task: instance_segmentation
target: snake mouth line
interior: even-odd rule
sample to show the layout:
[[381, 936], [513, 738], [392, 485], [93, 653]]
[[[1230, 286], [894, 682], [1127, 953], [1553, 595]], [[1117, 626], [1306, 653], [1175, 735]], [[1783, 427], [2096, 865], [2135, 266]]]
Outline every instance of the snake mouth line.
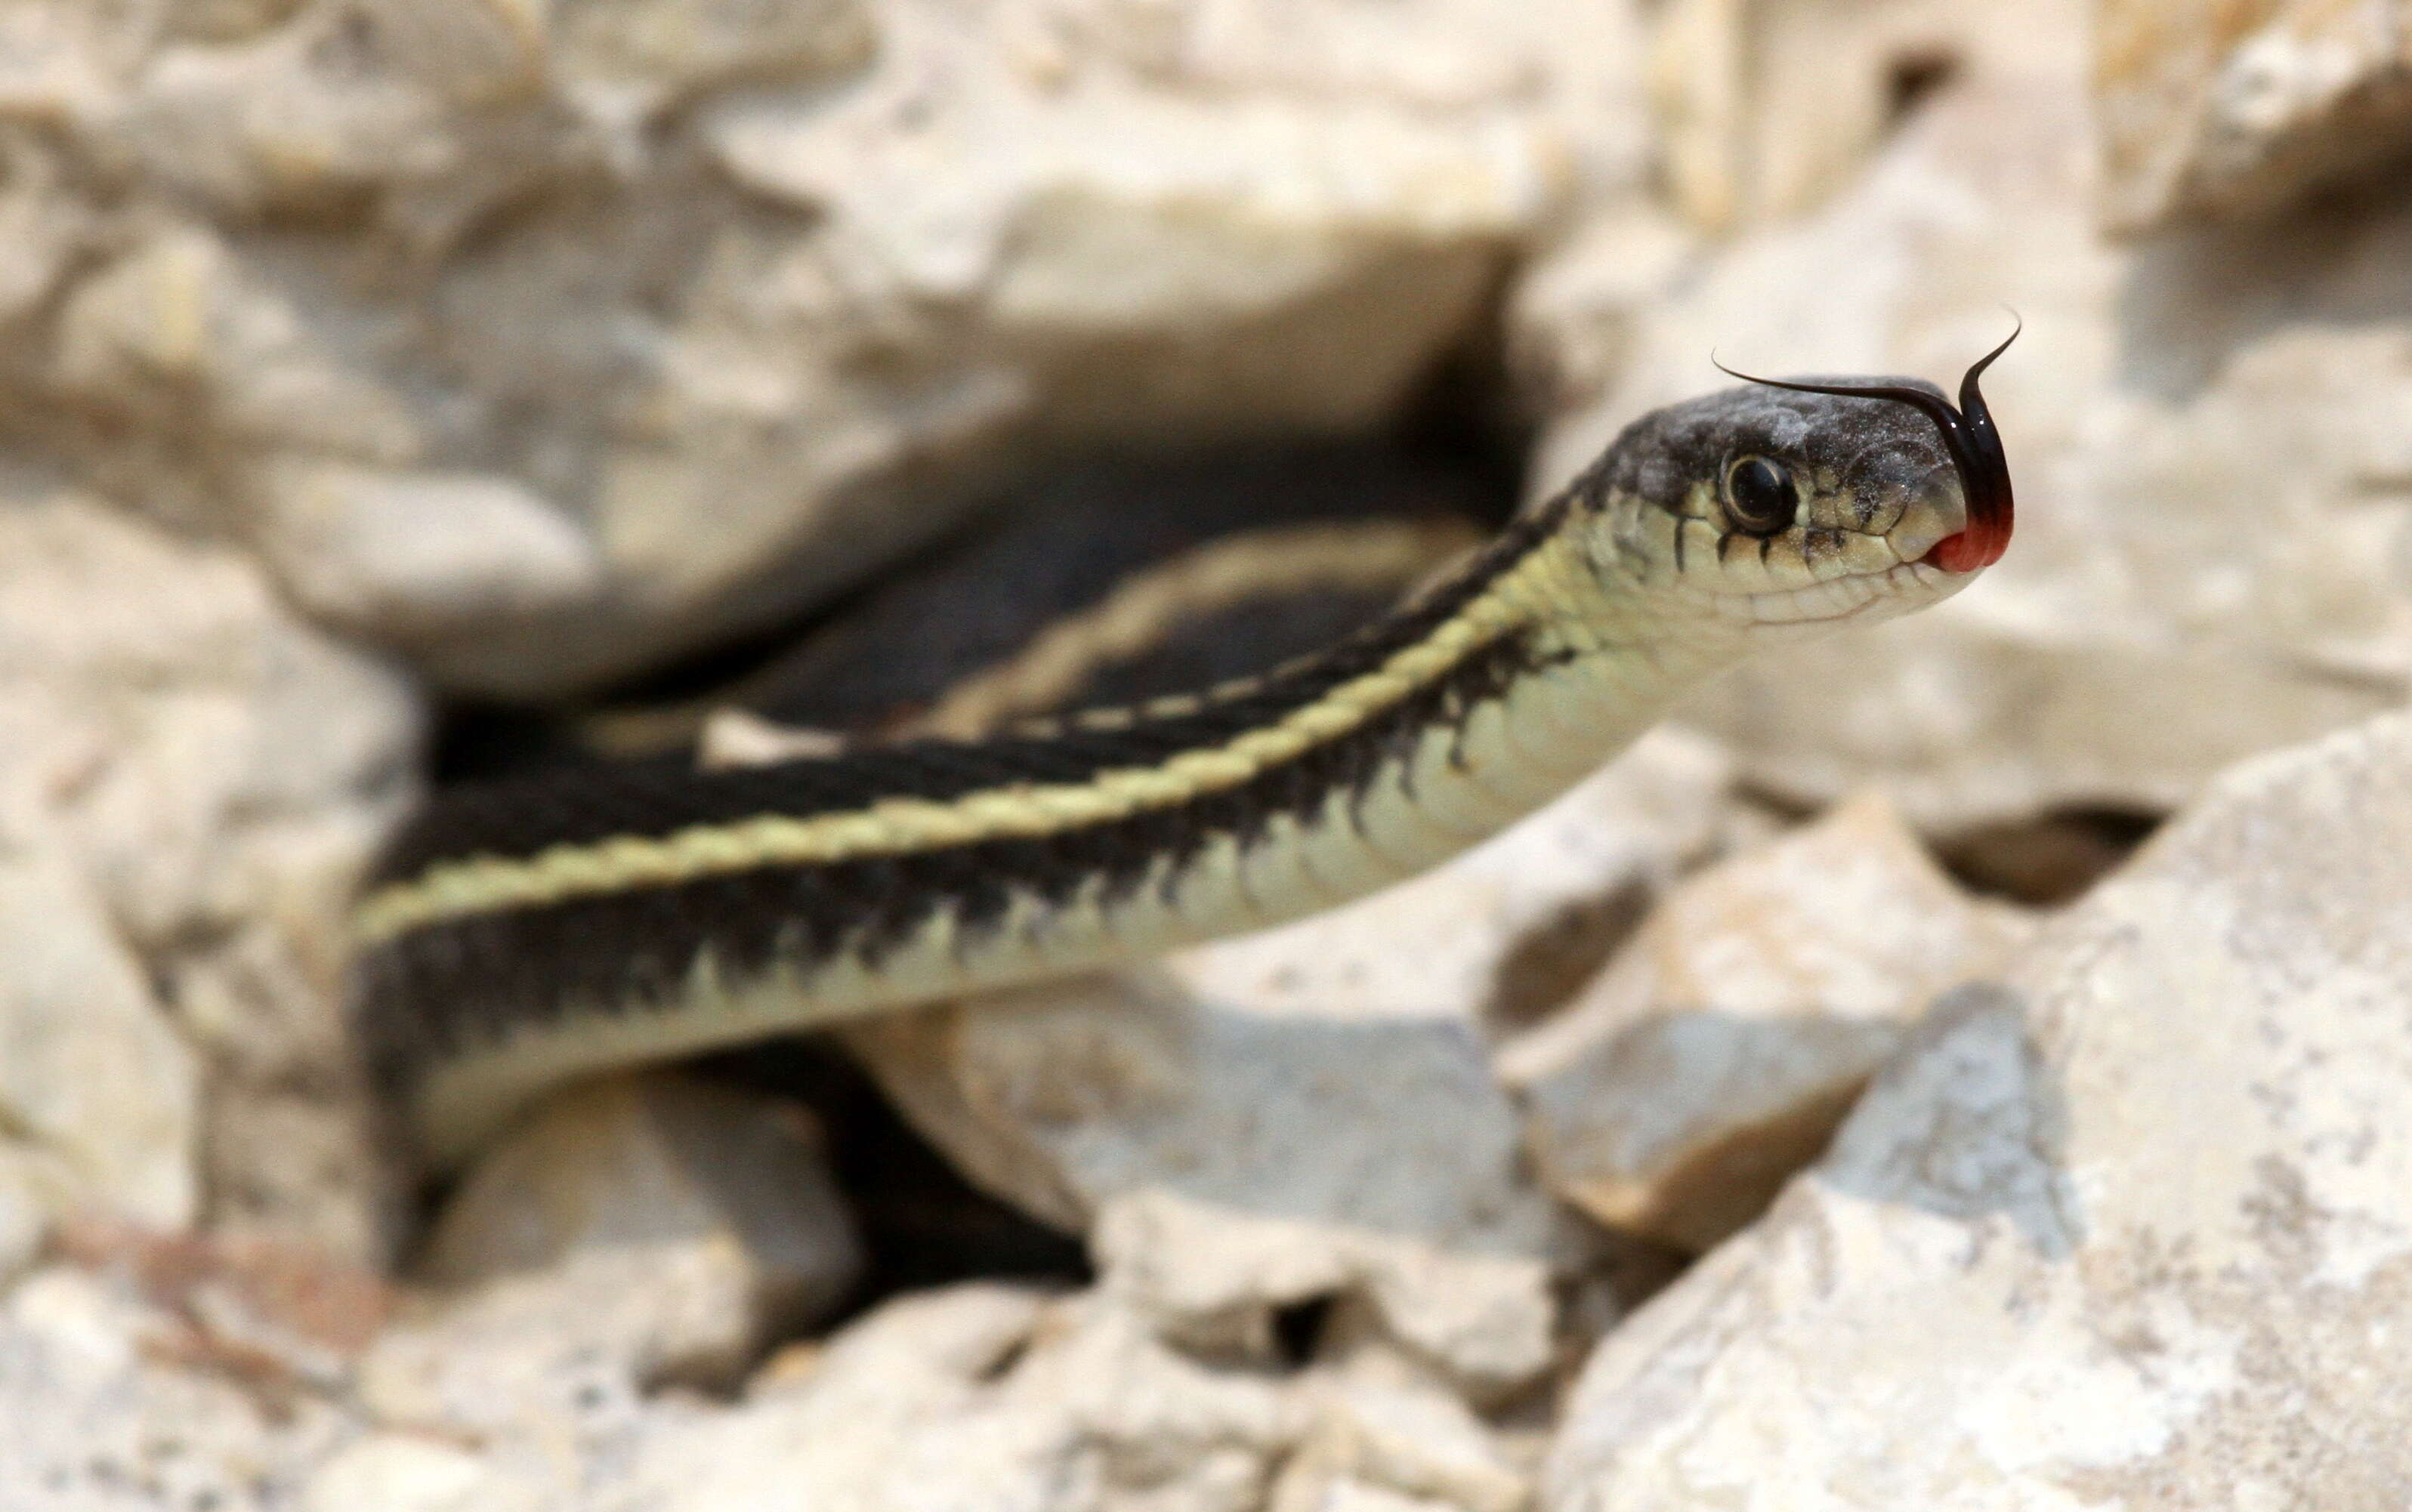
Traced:
[[[1846, 623], [1889, 606], [1896, 613], [1910, 603], [1925, 603], [1925, 598], [1905, 601], [1898, 590], [1908, 585], [1949, 591], [1956, 589], [1963, 575], [1934, 565], [1932, 550], [1923, 557], [1875, 570], [1854, 573], [1816, 583], [1768, 594], [1720, 595], [1711, 601], [1718, 613], [1729, 619], [1770, 629]], [[1839, 595], [1853, 600], [1830, 609]]]

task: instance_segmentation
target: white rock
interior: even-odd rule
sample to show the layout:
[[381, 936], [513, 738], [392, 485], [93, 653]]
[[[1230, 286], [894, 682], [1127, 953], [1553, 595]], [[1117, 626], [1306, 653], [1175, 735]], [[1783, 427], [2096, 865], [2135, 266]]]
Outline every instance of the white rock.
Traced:
[[1547, 1263], [1530, 1255], [1468, 1253], [1418, 1236], [1313, 1219], [1269, 1216], [1191, 1200], [1158, 1189], [1115, 1198], [1099, 1216], [1092, 1240], [1105, 1288], [1169, 1337], [1260, 1357], [1269, 1351], [1273, 1309], [1309, 1301], [1350, 1298], [1365, 1305], [1386, 1337], [1444, 1372], [1461, 1389], [1492, 1397], [1530, 1381], [1550, 1364], [1553, 1313]]
[[1269, 1502], [1269, 1512], [1315, 1512], [1318, 1509], [1406, 1505], [1462, 1509], [1465, 1512], [1523, 1512], [1532, 1493], [1525, 1469], [1511, 1461], [1489, 1428], [1456, 1396], [1413, 1362], [1376, 1342], [1358, 1340], [1338, 1348], [1302, 1381], [1310, 1420]]
[[471, 1175], [430, 1242], [429, 1267], [455, 1286], [381, 1336], [360, 1369], [360, 1399], [379, 1421], [492, 1440], [497, 1475], [539, 1489], [564, 1484], [565, 1467], [626, 1451], [647, 1426], [648, 1393], [669, 1383], [723, 1385], [744, 1367], [772, 1329], [811, 1319], [841, 1298], [860, 1263], [857, 1240], [819, 1163], [817, 1131], [793, 1107], [657, 1075], [591, 1085], [554, 1101], [493, 1152]]
[[[1574, 203], [1632, 200], [1648, 174], [1638, 25], [1627, 0], [1409, 0], [1371, 13], [1350, 0], [1134, 7], [1122, 0], [1013, 0], [967, 11], [944, 0], [195, 0], [104, 7], [13, 0], [0, 29], [0, 110], [44, 124], [62, 149], [11, 146], [0, 209], [0, 308], [47, 311], [7, 360], [25, 435], [89, 483], [221, 536], [270, 530], [260, 546], [299, 600], [463, 691], [544, 697], [623, 675], [702, 641], [787, 620], [950, 526], [1002, 470], [1039, 444], [1379, 425], [1484, 318], [1499, 276]], [[563, 549], [563, 529], [487, 499], [433, 541], [392, 555], [360, 549], [362, 521], [279, 534], [280, 493], [261, 480], [288, 463], [482, 481], [556, 508], [596, 556]], [[455, 600], [375, 571], [440, 558], [495, 623], [453, 626]]]
[[[93, 1201], [171, 1227], [195, 1212], [194, 1123], [210, 1125], [210, 1186], [220, 1219], [304, 1228], [356, 1256], [372, 1248], [366, 1156], [333, 989], [341, 950], [340, 912], [353, 869], [408, 790], [404, 756], [414, 741], [414, 709], [391, 674], [305, 629], [280, 609], [258, 575], [234, 551], [184, 544], [84, 500], [0, 498], [0, 868], [17, 903], [0, 926], [24, 934], [0, 960], [0, 999], [22, 1049], [7, 1064], [31, 1082], [21, 1115], [79, 1172]], [[194, 1076], [205, 1064], [213, 1087], [197, 1108]]]
[[1459, 1020], [1273, 1018], [1198, 1001], [1144, 973], [982, 996], [979, 1000], [868, 1024], [849, 1037], [902, 1108], [974, 1178], [1065, 1227], [1079, 1228], [1111, 1196], [1158, 1184], [1236, 1210], [1373, 1227], [1446, 1245], [1496, 1253], [1535, 1253], [1548, 1226], [1537, 1194], [1518, 1180], [1516, 1121], [1472, 1026]]
[[270, 467], [258, 495], [265, 506], [250, 536], [285, 590], [306, 610], [325, 623], [410, 644], [476, 634], [517, 617], [582, 606], [604, 588], [603, 566], [594, 543], [555, 507], [507, 478], [474, 473], [403, 472], [290, 459]]
[[50, 1512], [128, 1512], [137, 1507], [204, 1505], [243, 1512], [291, 1505], [303, 1465], [324, 1455], [341, 1425], [333, 1412], [306, 1394], [284, 1399], [272, 1410], [227, 1372], [178, 1368], [160, 1360], [178, 1333], [177, 1320], [118, 1293], [94, 1277], [62, 1267], [37, 1271], [0, 1300], [0, 1483], [11, 1505]]
[[381, 1431], [353, 1442], [312, 1473], [303, 1491], [303, 1505], [312, 1512], [533, 1512], [546, 1505], [540, 1494], [499, 1477], [477, 1456], [432, 1439]]
[[444, 99], [385, 56], [361, 7], [313, 5], [302, 7], [286, 25], [231, 43], [167, 47], [151, 59], [135, 87], [96, 122], [115, 155], [132, 156], [151, 181], [238, 219], [275, 211], [328, 211], [348, 197], [390, 180], [430, 177], [447, 169], [463, 146], [443, 115]]
[[854, 1512], [895, 1512], [941, 1507], [999, 1512], [1104, 1512], [1131, 1506], [1242, 1512], [1260, 1506], [1273, 1466], [1295, 1434], [1294, 1411], [1283, 1388], [1252, 1371], [1214, 1371], [1165, 1349], [1123, 1311], [1091, 1299], [1052, 1303], [993, 1287], [973, 1286], [894, 1301], [835, 1337], [798, 1381], [767, 1384], [740, 1406], [660, 1433], [596, 1505], [599, 1512], [747, 1512], [794, 1506], [798, 1488], [810, 1487], [814, 1506]]
[[861, 1269], [860, 1241], [825, 1164], [821, 1130], [805, 1108], [665, 1074], [650, 1074], [583, 1084], [552, 1100], [483, 1156], [447, 1205], [428, 1240], [423, 1262], [430, 1279], [454, 1288], [562, 1265], [584, 1254], [611, 1255], [614, 1264], [675, 1270], [675, 1252], [692, 1251], [736, 1262], [737, 1295], [678, 1302], [664, 1315], [690, 1317], [705, 1336], [653, 1339], [647, 1373], [728, 1373], [773, 1327], [811, 1322], [842, 1299]]
[[51, 1228], [52, 1201], [46, 1197], [42, 1181], [30, 1155], [22, 1150], [0, 1149], [0, 1291], [4, 1289], [37, 1258]]
[[182, 1228], [197, 1216], [199, 1192], [195, 1166], [199, 1069], [191, 1051], [168, 1024], [138, 962], [110, 930], [98, 900], [71, 869], [57, 844], [20, 834], [0, 844], [0, 1125], [11, 1138], [56, 1153], [73, 1173], [81, 1198], [160, 1228]]
[[2154, 0], [2117, 0], [2101, 7], [2095, 77], [2105, 169], [2101, 198], [2106, 220], [2123, 231], [2145, 230], [2188, 217], [2264, 213], [2313, 188], [2383, 160], [2412, 142], [2412, 32], [2390, 8], [2293, 2], [2230, 11]]
[[2403, 1426], [2412, 1376], [2397, 1337], [2412, 1288], [2412, 1119], [2406, 1119], [2412, 993], [2412, 717], [2396, 715], [2233, 770], [2125, 872], [2047, 928], [2003, 985], [1949, 996], [1874, 1086], [1821, 1167], [1788, 1189], [1769, 1217], [1711, 1255], [1607, 1341], [1588, 1365], [1550, 1463], [1544, 1505], [1571, 1512], [1679, 1505], [2030, 1508], [2111, 1505], [2385, 1506], [2401, 1503], [2412, 1475]]
[[[2412, 674], [2405, 480], [2412, 479], [2412, 377], [2400, 360], [2412, 306], [2412, 214], [2398, 202], [2336, 207], [2258, 230], [2128, 252], [2100, 242], [2087, 207], [2084, 7], [2055, 1], [1971, 8], [1963, 69], [1897, 134], [1866, 176], [1808, 219], [1749, 235], [1640, 312], [1634, 358], [1609, 400], [1553, 426], [1541, 470], [1549, 483], [1569, 476], [1626, 418], [1713, 382], [1708, 351], [1752, 371], [1914, 372], [1949, 379], [2007, 331], [2006, 300], [2026, 318], [2026, 336], [1986, 377], [2022, 497], [2018, 540], [1981, 583], [1932, 613], [1760, 660], [1690, 704], [1688, 716], [1732, 742], [1753, 785], [1815, 803], [1879, 782], [1922, 829], [1944, 829], [2067, 804], [2166, 809], [2229, 761], [2394, 706]], [[1547, 330], [1525, 330], [1519, 342], [1547, 348]]]
[[1904, 94], [1950, 69], [1981, 22], [1982, 7], [1893, 0], [1865, 5], [1804, 0], [1743, 5], [1731, 0], [1673, 0], [1655, 13], [1650, 74], [1668, 196], [1687, 220], [1702, 231], [1724, 233], [1813, 210], [1857, 174], [1904, 107]]
[[1842, 803], [1816, 823], [1686, 879], [1660, 904], [1608, 969], [1566, 1010], [1502, 1049], [1500, 1070], [1528, 1101], [1530, 1139], [1550, 1187], [1605, 1224], [1694, 1251], [1706, 1249], [1757, 1215], [1791, 1173], [1816, 1157], [1865, 1081], [1938, 991], [1997, 970], [2027, 931], [2019, 916], [1970, 901], [1936, 866], [1888, 802], [1873, 793]]
[[802, 0], [768, 7], [725, 0], [583, 0], [553, 8], [549, 20], [552, 59], [568, 98], [606, 125], [624, 130], [644, 124], [667, 108], [716, 85], [752, 81], [797, 82], [849, 73], [870, 59], [879, 40], [871, 7], [860, 0]]

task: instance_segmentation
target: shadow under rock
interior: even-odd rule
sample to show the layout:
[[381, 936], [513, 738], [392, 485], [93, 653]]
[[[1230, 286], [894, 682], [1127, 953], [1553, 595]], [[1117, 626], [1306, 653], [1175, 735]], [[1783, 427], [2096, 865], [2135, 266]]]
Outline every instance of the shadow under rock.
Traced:
[[2412, 315], [2412, 155], [2350, 185], [2316, 193], [2264, 218], [2174, 230], [2141, 242], [2127, 267], [2116, 303], [2119, 380], [2125, 386], [2169, 401], [2183, 402], [2213, 383], [2236, 351], [2283, 324], [2310, 322], [2344, 328], [2402, 321]]

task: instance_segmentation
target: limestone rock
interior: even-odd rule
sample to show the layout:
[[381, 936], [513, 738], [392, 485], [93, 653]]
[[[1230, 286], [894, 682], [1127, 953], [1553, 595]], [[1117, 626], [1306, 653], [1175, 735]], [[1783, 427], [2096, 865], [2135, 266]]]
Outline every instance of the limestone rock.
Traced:
[[2001, 984], [1949, 996], [1880, 1077], [1820, 1167], [1790, 1187], [1766, 1219], [1715, 1252], [1610, 1338], [1590, 1362], [1551, 1460], [1543, 1505], [1567, 1512], [1678, 1505], [2022, 1508], [2095, 1505], [2390, 1506], [2412, 1494], [2412, 1457], [2402, 1431], [2412, 1378], [2396, 1338], [2412, 1289], [2412, 1139], [2404, 1109], [2412, 1077], [2412, 719], [2399, 713], [2232, 770], [2129, 867], [2046, 928]]
[[39, 836], [17, 836], [0, 854], [0, 1152], [16, 1143], [54, 1154], [72, 1181], [71, 1196], [160, 1227], [184, 1227], [198, 1215], [199, 1066], [189, 1047], [169, 1027], [137, 961], [111, 931], [97, 899], [69, 866], [59, 845]]
[[[8, 1038], [6, 1129], [54, 1155], [52, 1197], [172, 1229], [197, 1217], [205, 1183], [220, 1220], [306, 1228], [357, 1255], [372, 1248], [367, 1166], [334, 1000], [340, 911], [351, 871], [404, 795], [414, 711], [391, 675], [305, 629], [279, 609], [254, 570], [236, 552], [183, 544], [83, 499], [0, 496], [0, 880], [10, 904], [1, 909], [0, 1017]], [[201, 1128], [210, 1130], [207, 1182], [195, 1167]]]
[[[1930, 613], [1762, 658], [1690, 703], [1686, 716], [1732, 743], [1749, 784], [1816, 804], [1874, 781], [1932, 832], [2078, 805], [2164, 812], [2228, 762], [2394, 707], [2412, 675], [2406, 502], [2412, 435], [2412, 218], [2400, 195], [2330, 205], [2275, 225], [2195, 233], [2133, 251], [2102, 242], [2087, 208], [2083, 7], [2053, 3], [1967, 7], [1961, 70], [1904, 124], [1863, 177], [1808, 218], [1750, 233], [1633, 313], [1632, 354], [1603, 401], [1558, 419], [1546, 442], [1542, 483], [1563, 480], [1632, 416], [1714, 382], [1709, 351], [1753, 372], [1914, 372], [1949, 380], [2007, 331], [2004, 301], [2018, 306], [2027, 333], [1986, 377], [2022, 497], [2018, 540], [1980, 584]], [[1547, 354], [1547, 330], [1520, 332], [1522, 349]]]
[[564, 1264], [581, 1252], [723, 1248], [742, 1256], [750, 1276], [737, 1313], [747, 1320], [730, 1347], [743, 1352], [771, 1326], [816, 1319], [842, 1299], [861, 1267], [860, 1245], [823, 1160], [820, 1128], [805, 1108], [663, 1074], [640, 1075], [584, 1084], [547, 1103], [535, 1117], [484, 1155], [449, 1201], [428, 1240], [424, 1262], [429, 1280], [454, 1287]]
[[1269, 1512], [1309, 1512], [1335, 1507], [1401, 1505], [1461, 1509], [1464, 1512], [1523, 1512], [1531, 1497], [1528, 1472], [1463, 1401], [1427, 1375], [1418, 1365], [1377, 1342], [1358, 1338], [1332, 1348], [1301, 1382], [1308, 1422], [1268, 1502]]
[[[1393, 1311], [1401, 1328], [1450, 1329], [1452, 1309], [1504, 1307], [1521, 1320], [1511, 1339], [1486, 1335], [1470, 1348], [1508, 1350], [1506, 1365], [1484, 1356], [1478, 1370], [1537, 1371], [1545, 1356], [1547, 1203], [1519, 1174], [1516, 1120], [1469, 1026], [1459, 1020], [1269, 1019], [1195, 1001], [1147, 978], [1133, 976], [988, 998], [864, 1028], [851, 1038], [901, 1107], [978, 1182], [1068, 1227], [1089, 1227], [1102, 1254], [1139, 1242], [1186, 1279], [1172, 1290], [1207, 1288], [1214, 1297], [1185, 1310], [1251, 1314], [1384, 1275], [1419, 1299]], [[1206, 1211], [1181, 1238], [1106, 1226], [1116, 1201], [1157, 1188], [1173, 1206], [1147, 1212]], [[1287, 1256], [1269, 1273], [1257, 1253], [1268, 1247]]]
[[381, 1338], [362, 1367], [362, 1399], [381, 1420], [504, 1438], [525, 1461], [515, 1473], [534, 1473], [552, 1451], [592, 1453], [640, 1430], [647, 1392], [669, 1382], [722, 1384], [743, 1370], [773, 1329], [810, 1322], [845, 1296], [860, 1265], [859, 1241], [819, 1160], [818, 1132], [801, 1108], [661, 1074], [589, 1084], [552, 1101], [488, 1154], [471, 1173], [429, 1241], [428, 1270], [450, 1288]]
[[401, 645], [463, 637], [524, 615], [582, 605], [602, 590], [602, 565], [593, 542], [553, 506], [505, 478], [471, 473], [406, 473], [324, 462], [288, 462], [273, 468], [260, 493], [269, 514], [254, 531], [264, 558], [288, 594], [316, 618], [331, 625], [382, 635]]
[[265, 1397], [228, 1371], [168, 1363], [159, 1345], [179, 1328], [174, 1318], [77, 1270], [54, 1267], [39, 1270], [0, 1299], [0, 1479], [11, 1505], [47, 1512], [114, 1512], [144, 1506], [213, 1506], [228, 1512], [261, 1512], [290, 1505], [307, 1463], [325, 1453], [344, 1429], [337, 1414], [310, 1396]]
[[1722, 233], [1813, 210], [1851, 179], [1914, 96], [1949, 74], [1969, 43], [1977, 7], [1912, 0], [1673, 0], [1655, 14], [1650, 61], [1650, 90], [1669, 198], [1685, 219], [1701, 231]]
[[2104, 170], [2101, 202], [2106, 221], [2123, 231], [2149, 230], [2183, 219], [2261, 213], [2412, 146], [2412, 30], [2391, 7], [2297, 1], [2232, 7], [2206, 7], [2159, 0], [2113, 0], [2100, 7], [2094, 74]]
[[994, 1286], [972, 1285], [893, 1301], [843, 1332], [789, 1373], [774, 1368], [741, 1405], [662, 1431], [595, 1505], [599, 1512], [747, 1512], [793, 1505], [797, 1487], [811, 1487], [815, 1505], [873, 1512], [937, 1506], [988, 1507], [999, 1512], [1096, 1512], [1138, 1505], [1232, 1512], [1256, 1508], [1296, 1429], [1294, 1407], [1281, 1386], [1252, 1371], [1213, 1370], [1165, 1348], [1126, 1313], [1092, 1297], [1054, 1301]]
[[1605, 1224], [1692, 1250], [1704, 1250], [1757, 1215], [1793, 1171], [1815, 1159], [1871, 1074], [1937, 991], [2003, 966], [2026, 927], [2009, 909], [1971, 902], [1943, 874], [1887, 801], [1870, 793], [1840, 804], [1818, 822], [1686, 879], [1660, 904], [1608, 969], [1563, 1013], [1502, 1049], [1501, 1072], [1527, 1098], [1530, 1139], [1550, 1187]]
[[1552, 1314], [1548, 1266], [1536, 1256], [1468, 1254], [1411, 1234], [1387, 1233], [1367, 1226], [1243, 1213], [1151, 1189], [1115, 1199], [1100, 1216], [1091, 1241], [1108, 1290], [1168, 1336], [1211, 1349], [1268, 1354], [1275, 1309], [1346, 1298], [1361, 1304], [1381, 1336], [1437, 1369], [1461, 1390], [1492, 1397], [1529, 1382], [1550, 1364]]
[[0, 54], [0, 316], [27, 316], [0, 364], [23, 447], [86, 484], [210, 534], [251, 540], [298, 603], [462, 691], [545, 698], [623, 676], [707, 640], [783, 622], [949, 528], [1031, 448], [1061, 443], [1368, 428], [1393, 417], [1438, 360], [1474, 333], [1518, 251], [1551, 233], [1567, 204], [1631, 200], [1648, 172], [1637, 25], [1628, 3], [1417, 0], [1372, 13], [1348, 0], [1167, 7], [1115, 0], [1022, 0], [968, 9], [941, 0], [204, 0], [105, 7], [15, 0]]
[[310, 1512], [538, 1512], [546, 1504], [541, 1493], [496, 1475], [480, 1457], [430, 1437], [378, 1431], [352, 1442], [313, 1471], [303, 1490], [302, 1505]]

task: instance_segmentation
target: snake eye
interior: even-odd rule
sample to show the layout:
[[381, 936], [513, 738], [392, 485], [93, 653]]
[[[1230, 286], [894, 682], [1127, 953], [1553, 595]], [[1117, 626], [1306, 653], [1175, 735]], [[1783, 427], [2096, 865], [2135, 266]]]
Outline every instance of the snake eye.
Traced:
[[1735, 460], [1727, 472], [1727, 511], [1732, 523], [1746, 534], [1772, 537], [1792, 525], [1799, 498], [1797, 489], [1787, 471], [1762, 457], [1751, 456]]

